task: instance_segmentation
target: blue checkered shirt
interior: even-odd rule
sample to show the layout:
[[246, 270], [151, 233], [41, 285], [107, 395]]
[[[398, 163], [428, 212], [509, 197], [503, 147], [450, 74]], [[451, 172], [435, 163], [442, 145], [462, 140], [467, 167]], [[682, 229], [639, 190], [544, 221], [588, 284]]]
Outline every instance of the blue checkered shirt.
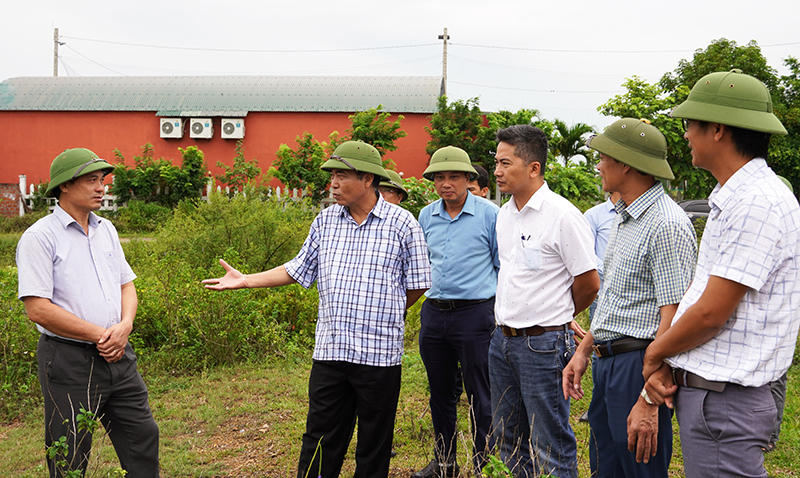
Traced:
[[664, 193], [662, 183], [658, 182], [628, 206], [621, 200], [616, 204], [617, 215], [612, 226], [605, 258], [605, 279], [591, 327], [593, 338], [597, 342], [617, 339], [626, 336], [647, 339], [654, 339], [660, 323], [660, 306], [678, 304], [693, 278], [697, 252], [697, 240], [691, 223], [684, 211]]
[[755, 158], [739, 169], [723, 186], [717, 185], [709, 198], [711, 210], [701, 243], [695, 279], [681, 302], [673, 319], [673, 325], [701, 297], [711, 275], [736, 282], [749, 288], [729, 319], [715, 336], [703, 344], [666, 360], [669, 364], [696, 374], [708, 380], [730, 382], [745, 386], [760, 386], [780, 378], [791, 364], [800, 322], [800, 207], [795, 197], [761, 158]]
[[309, 234], [298, 255], [284, 265], [287, 271], [302, 287], [309, 288], [316, 279], [320, 299], [313, 359], [324, 361], [342, 361], [371, 366], [394, 366], [400, 364], [403, 351], [404, 315], [408, 290], [428, 289], [432, 284], [426, 245], [421, 228], [410, 212], [385, 202], [379, 195], [377, 203], [362, 224], [357, 224], [346, 208], [336, 205], [322, 211], [312, 223]]

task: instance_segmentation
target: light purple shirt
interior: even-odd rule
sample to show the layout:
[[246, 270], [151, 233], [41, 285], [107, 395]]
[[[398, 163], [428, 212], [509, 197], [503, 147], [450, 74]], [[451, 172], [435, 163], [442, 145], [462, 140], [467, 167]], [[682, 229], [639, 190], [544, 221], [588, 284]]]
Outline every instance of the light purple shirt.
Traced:
[[[49, 299], [54, 304], [90, 323], [106, 328], [121, 322], [121, 286], [134, 280], [136, 276], [127, 262], [120, 244], [117, 232], [111, 222], [89, 213], [89, 236], [76, 221], [57, 205], [53, 213], [39, 220], [24, 233], [19, 241], [16, 254], [19, 281], [18, 298], [39, 297]], [[55, 335], [38, 325], [39, 332], [49, 335]]]

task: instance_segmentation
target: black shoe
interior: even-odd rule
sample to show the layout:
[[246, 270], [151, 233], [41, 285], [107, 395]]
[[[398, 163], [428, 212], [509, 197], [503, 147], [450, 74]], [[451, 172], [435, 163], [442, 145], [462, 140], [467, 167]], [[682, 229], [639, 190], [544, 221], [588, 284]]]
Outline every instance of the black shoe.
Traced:
[[450, 478], [457, 477], [459, 473], [459, 465], [456, 463], [440, 464], [435, 458], [423, 469], [411, 474], [411, 478]]
[[579, 418], [578, 421], [581, 422], [589, 422], [588, 411], [585, 411]]
[[390, 458], [393, 458], [397, 456], [396, 450], [392, 449], [390, 454]]

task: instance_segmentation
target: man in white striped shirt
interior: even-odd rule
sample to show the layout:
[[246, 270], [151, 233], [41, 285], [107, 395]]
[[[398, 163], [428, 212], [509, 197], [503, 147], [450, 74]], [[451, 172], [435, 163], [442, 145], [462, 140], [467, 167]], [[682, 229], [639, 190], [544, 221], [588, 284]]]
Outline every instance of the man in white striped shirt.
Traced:
[[673, 396], [681, 437], [686, 477], [767, 477], [761, 448], [767, 447], [776, 412], [768, 383], [782, 376], [791, 364], [800, 319], [800, 207], [796, 199], [765, 162], [771, 134], [786, 134], [786, 130], [772, 112], [771, 94], [758, 79], [735, 70], [708, 74], [697, 82], [686, 101], [674, 109], [672, 116], [683, 119], [694, 166], [709, 170], [719, 182], [708, 199], [712, 210], [702, 238], [694, 281], [679, 305], [670, 328], [647, 348], [643, 373], [647, 381], [642, 395], [647, 401], [672, 403]]

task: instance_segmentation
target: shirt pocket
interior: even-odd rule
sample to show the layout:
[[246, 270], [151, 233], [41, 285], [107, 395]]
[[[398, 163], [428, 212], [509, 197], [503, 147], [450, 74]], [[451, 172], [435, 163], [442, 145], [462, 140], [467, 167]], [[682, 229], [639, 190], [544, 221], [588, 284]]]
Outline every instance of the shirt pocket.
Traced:
[[118, 252], [114, 250], [109, 251], [103, 251], [103, 257], [108, 269], [109, 273], [115, 278], [119, 278], [121, 275], [121, 267]]
[[542, 257], [541, 248], [540, 244], [529, 243], [522, 248], [525, 260], [524, 263], [526, 269], [533, 270], [538, 270], [542, 268]]

